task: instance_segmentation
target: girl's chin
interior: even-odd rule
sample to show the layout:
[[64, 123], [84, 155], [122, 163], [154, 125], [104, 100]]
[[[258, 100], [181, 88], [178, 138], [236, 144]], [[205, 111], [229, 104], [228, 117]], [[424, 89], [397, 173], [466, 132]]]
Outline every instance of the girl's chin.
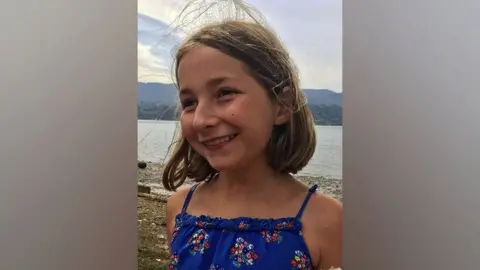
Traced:
[[235, 170], [236, 167], [235, 164], [233, 164], [226, 162], [223, 161], [221, 162], [210, 161], [209, 163], [211, 167], [220, 172], [229, 171]]
[[229, 157], [230, 158], [222, 157], [214, 157], [216, 158], [211, 158], [207, 159], [211, 167], [220, 172], [225, 171], [234, 171], [239, 169], [240, 160]]

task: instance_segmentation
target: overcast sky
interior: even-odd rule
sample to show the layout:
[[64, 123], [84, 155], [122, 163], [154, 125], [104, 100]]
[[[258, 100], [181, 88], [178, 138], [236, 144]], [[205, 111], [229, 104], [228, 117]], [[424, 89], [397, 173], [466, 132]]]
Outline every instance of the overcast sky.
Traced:
[[[252, 5], [259, 10], [283, 41], [299, 68], [302, 88], [319, 89], [328, 89], [338, 92], [342, 92], [342, 0], [304, 0], [300, 1], [284, 0], [246, 0], [247, 3]], [[182, 40], [182, 33], [169, 34], [171, 29], [169, 26], [185, 3], [183, 0], [138, 0], [138, 63], [139, 81], [146, 82], [171, 82], [171, 63], [173, 58], [174, 46]]]

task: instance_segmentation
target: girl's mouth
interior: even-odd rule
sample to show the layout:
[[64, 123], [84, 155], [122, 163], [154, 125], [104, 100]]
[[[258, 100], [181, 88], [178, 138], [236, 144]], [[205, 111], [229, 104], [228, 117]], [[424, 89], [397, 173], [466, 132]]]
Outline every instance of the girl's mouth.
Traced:
[[238, 134], [234, 134], [230, 135], [219, 137], [205, 141], [203, 143], [208, 149], [213, 150], [217, 150], [222, 148], [230, 142], [237, 137]]

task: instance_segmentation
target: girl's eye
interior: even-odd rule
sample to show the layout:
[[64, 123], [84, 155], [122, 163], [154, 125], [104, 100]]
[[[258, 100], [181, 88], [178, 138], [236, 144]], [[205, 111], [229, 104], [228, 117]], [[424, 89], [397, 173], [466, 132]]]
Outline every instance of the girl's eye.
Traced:
[[218, 94], [219, 98], [225, 97], [226, 96], [230, 96], [237, 93], [237, 91], [231, 89], [223, 88], [221, 89], [220, 89]]
[[186, 99], [181, 102], [181, 105], [183, 110], [187, 110], [191, 108], [195, 105], [195, 101], [190, 99]]

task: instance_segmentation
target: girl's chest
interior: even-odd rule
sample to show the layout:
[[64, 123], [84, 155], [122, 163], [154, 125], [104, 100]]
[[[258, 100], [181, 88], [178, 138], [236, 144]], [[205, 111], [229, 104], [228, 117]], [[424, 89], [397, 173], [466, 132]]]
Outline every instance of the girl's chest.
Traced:
[[274, 224], [268, 224], [267, 220], [263, 221], [263, 229], [256, 226], [260, 224], [237, 223], [230, 220], [222, 220], [227, 223], [219, 223], [211, 224], [207, 221], [197, 221], [197, 226], [184, 226], [176, 228], [172, 242], [172, 256], [169, 269], [245, 269], [310, 269], [314, 269], [315, 263], [310, 255], [309, 248], [299, 228], [289, 227], [288, 222], [281, 222]]
[[228, 240], [220, 241], [216, 241], [207, 236], [205, 232], [197, 231], [192, 238], [187, 241], [178, 241], [176, 245], [172, 245], [172, 259], [170, 263], [173, 269], [221, 269], [225, 270], [230, 269], [241, 269], [245, 268], [252, 269], [313, 269], [313, 264], [310, 258], [307, 248], [303, 245], [289, 243], [286, 236], [279, 233], [273, 232], [265, 234], [265, 237], [261, 239], [244, 236], [238, 236]]

